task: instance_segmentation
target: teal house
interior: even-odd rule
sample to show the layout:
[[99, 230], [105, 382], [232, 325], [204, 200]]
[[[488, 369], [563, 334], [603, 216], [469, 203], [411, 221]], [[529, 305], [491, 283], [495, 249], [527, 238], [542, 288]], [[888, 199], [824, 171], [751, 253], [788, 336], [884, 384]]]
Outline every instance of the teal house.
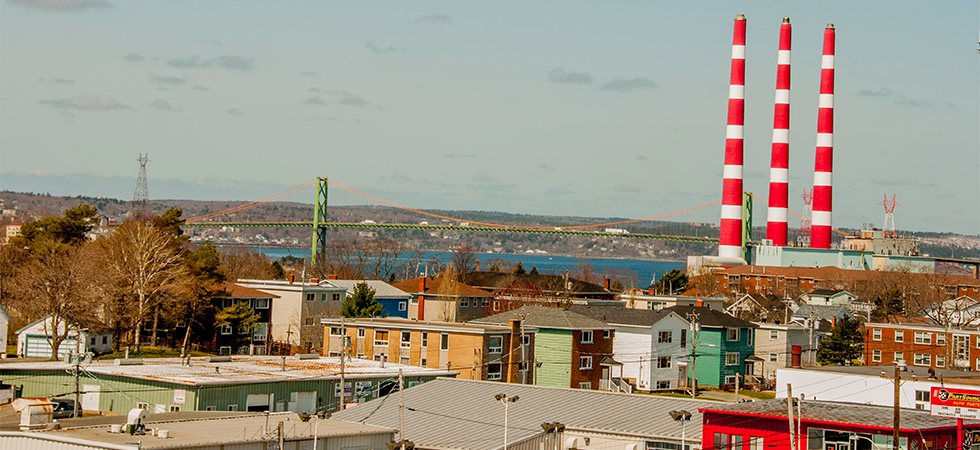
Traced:
[[[746, 374], [754, 374], [754, 364], [758, 358], [754, 356], [755, 351], [754, 332], [755, 324], [729, 315], [721, 311], [704, 307], [688, 306], [677, 306], [665, 309], [661, 312], [672, 312], [686, 320], [694, 329], [688, 352], [688, 369], [693, 364], [695, 368], [695, 376], [699, 385], [714, 386], [733, 386], [736, 382], [736, 376], [740, 377], [739, 383], [744, 384]], [[654, 346], [660, 345], [654, 339]]]

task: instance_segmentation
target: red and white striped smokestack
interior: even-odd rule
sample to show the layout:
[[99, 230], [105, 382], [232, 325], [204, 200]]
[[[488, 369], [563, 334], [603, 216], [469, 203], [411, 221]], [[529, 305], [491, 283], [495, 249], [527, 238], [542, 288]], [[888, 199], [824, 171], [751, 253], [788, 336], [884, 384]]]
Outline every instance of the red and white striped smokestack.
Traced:
[[720, 227], [719, 258], [742, 258], [742, 212], [743, 190], [743, 140], [744, 106], [745, 53], [746, 19], [743, 14], [738, 14], [734, 22], [734, 27], [730, 84], [725, 156], [723, 174], [723, 186]]
[[812, 216], [811, 248], [829, 249], [831, 242], [832, 220], [832, 183], [833, 161], [833, 140], [834, 118], [833, 114], [834, 96], [835, 28], [833, 24], [828, 24], [825, 30], [821, 68], [822, 69], [819, 102], [815, 163]]
[[780, 30], [777, 64], [777, 71], [771, 157], [769, 196], [769, 205], [767, 215], [767, 238], [776, 246], [787, 246], [787, 219], [789, 194], [788, 187], [790, 88], [790, 77], [791, 43], [792, 29], [789, 18], [784, 18]]

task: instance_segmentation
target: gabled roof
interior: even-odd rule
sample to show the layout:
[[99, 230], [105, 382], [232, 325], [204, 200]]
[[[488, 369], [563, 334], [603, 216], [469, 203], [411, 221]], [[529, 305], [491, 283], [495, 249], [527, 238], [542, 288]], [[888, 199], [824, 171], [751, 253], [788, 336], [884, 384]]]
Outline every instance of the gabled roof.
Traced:
[[846, 293], [851, 294], [848, 292], [843, 290], [825, 289], [815, 289], [805, 294], [811, 296], [828, 297], [832, 297], [838, 294], [842, 293]]
[[353, 293], [354, 287], [360, 283], [366, 283], [370, 288], [375, 290], [375, 297], [380, 298], [390, 298], [394, 297], [403, 298], [409, 298], [412, 296], [407, 292], [381, 280], [344, 280], [330, 279], [331, 283], [347, 289], [348, 293]]
[[715, 328], [757, 328], [756, 324], [732, 316], [720, 311], [704, 307], [688, 306], [676, 306], [662, 309], [661, 312], [673, 312], [686, 319], [692, 312], [698, 312], [698, 322], [702, 327]]
[[473, 297], [491, 297], [490, 293], [463, 283], [442, 277], [425, 277], [426, 289], [422, 292], [418, 292], [419, 284], [419, 278], [410, 279], [393, 285], [393, 287], [410, 294], [414, 295], [425, 294], [423, 295], [444, 296]]
[[497, 291], [505, 289], [517, 279], [533, 285], [544, 292], [555, 293], [555, 292], [566, 293], [576, 297], [597, 296], [607, 297], [614, 294], [601, 286], [561, 275], [547, 275], [517, 274], [498, 272], [470, 272], [461, 278], [467, 284], [486, 290]]
[[0, 305], [0, 314], [2, 314], [2, 316], [6, 318], [7, 322], [13, 321], [12, 320], [12, 319], [9, 315], [1, 303]]
[[525, 325], [545, 329], [588, 330], [604, 330], [612, 328], [609, 324], [562, 308], [539, 306], [522, 306], [522, 307], [491, 316], [480, 318], [470, 322], [475, 323], [508, 324], [510, 320], [523, 318]]
[[835, 318], [847, 317], [853, 319], [854, 315], [844, 306], [826, 305], [816, 305], [804, 304], [792, 314], [794, 318], [809, 318], [811, 310], [815, 320], [831, 320]]
[[570, 311], [613, 325], [652, 326], [671, 313], [664, 310], [653, 310], [626, 308], [621, 306], [603, 305], [591, 305], [574, 305], [569, 308]]
[[[508, 414], [509, 441], [513, 449], [520, 442], [542, 434], [541, 423], [556, 421], [571, 429], [586, 429], [650, 439], [665, 438], [680, 440], [683, 428], [669, 416], [669, 411], [684, 410], [692, 413], [691, 426], [686, 428], [687, 442], [701, 442], [702, 417], [698, 410], [714, 404], [710, 401], [605, 392], [596, 390], [575, 389], [444, 378], [439, 378], [404, 390], [404, 419], [405, 439], [410, 440], [418, 447], [431, 448], [477, 450], [497, 450], [503, 446], [500, 437], [504, 422], [503, 406], [493, 396], [503, 393], [520, 399], [509, 406]], [[399, 423], [399, 402], [389, 399], [379, 398], [349, 409], [334, 413], [330, 418], [377, 426], [397, 428]]]
[[214, 286], [218, 289], [222, 289], [229, 294], [217, 298], [280, 298], [280, 296], [255, 289], [243, 286], [230, 282], [224, 282]]

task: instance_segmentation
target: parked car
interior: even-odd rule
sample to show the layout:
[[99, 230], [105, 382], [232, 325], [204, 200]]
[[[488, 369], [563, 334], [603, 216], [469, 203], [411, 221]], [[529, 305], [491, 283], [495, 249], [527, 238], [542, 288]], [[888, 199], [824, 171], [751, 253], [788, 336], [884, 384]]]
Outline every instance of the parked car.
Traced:
[[[56, 404], [53, 407], [53, 418], [75, 418], [75, 401], [72, 399], [52, 399], [51, 402]], [[82, 412], [81, 406], [79, 404], [78, 415], [81, 418]]]

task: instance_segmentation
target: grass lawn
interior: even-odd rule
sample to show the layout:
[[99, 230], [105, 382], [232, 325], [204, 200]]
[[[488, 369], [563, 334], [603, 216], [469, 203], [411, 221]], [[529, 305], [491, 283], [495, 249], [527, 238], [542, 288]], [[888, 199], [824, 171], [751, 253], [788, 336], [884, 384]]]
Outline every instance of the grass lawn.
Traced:
[[[146, 359], [155, 358], [176, 358], [180, 356], [180, 349], [174, 349], [145, 346], [141, 346], [140, 352], [130, 351], [129, 358], [142, 358]], [[126, 357], [125, 348], [122, 351], [104, 355], [95, 358], [101, 360], [121, 359]], [[211, 354], [200, 352], [190, 352], [190, 356], [210, 356]]]

